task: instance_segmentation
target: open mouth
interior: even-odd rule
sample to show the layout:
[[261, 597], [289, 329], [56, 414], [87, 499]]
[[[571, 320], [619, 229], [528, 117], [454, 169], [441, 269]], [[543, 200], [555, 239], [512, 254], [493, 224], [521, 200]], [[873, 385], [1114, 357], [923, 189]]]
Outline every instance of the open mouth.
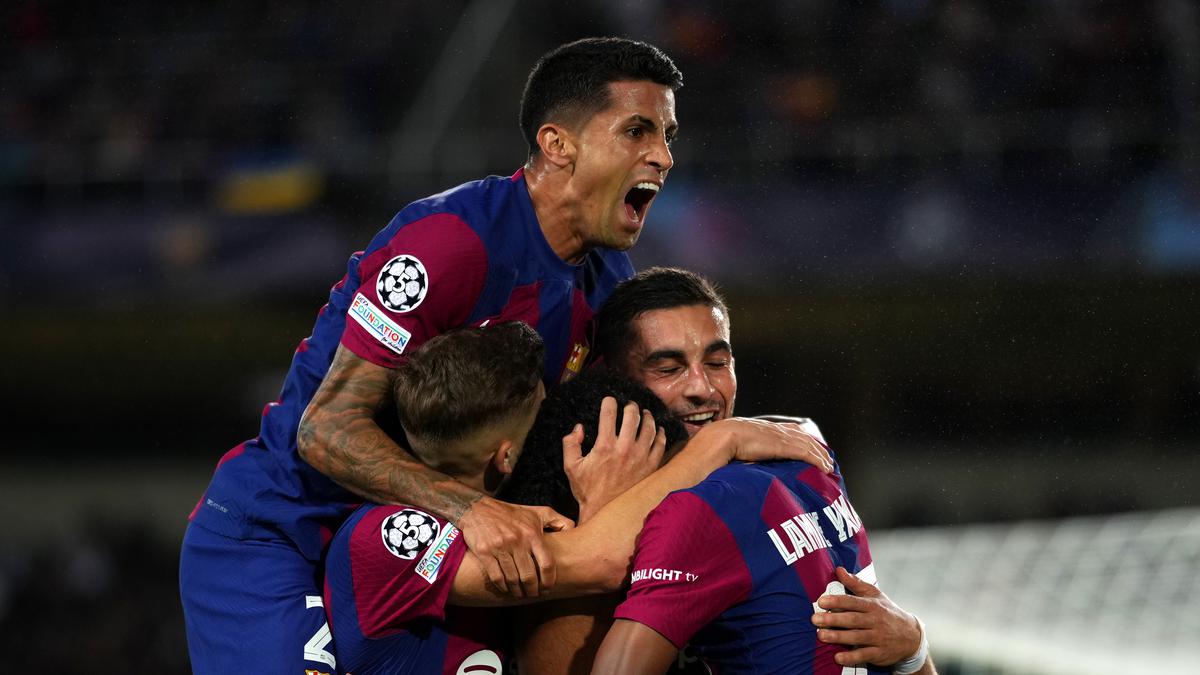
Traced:
[[631, 220], [640, 223], [642, 222], [650, 204], [660, 190], [660, 185], [650, 182], [640, 182], [630, 189], [625, 196], [624, 200], [627, 214]]
[[715, 411], [709, 411], [677, 416], [678, 420], [691, 430], [689, 436], [701, 427], [715, 421], [717, 414]]

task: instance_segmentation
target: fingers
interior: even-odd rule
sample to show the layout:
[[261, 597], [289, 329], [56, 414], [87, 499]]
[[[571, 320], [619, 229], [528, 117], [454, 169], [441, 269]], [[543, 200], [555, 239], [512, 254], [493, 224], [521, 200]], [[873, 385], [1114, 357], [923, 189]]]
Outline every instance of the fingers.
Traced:
[[[656, 437], [657, 428], [652, 414], [646, 409], [641, 412], [641, 418], [636, 440], [638, 448], [645, 448], [649, 451], [653, 452], [653, 444]], [[628, 405], [626, 410], [628, 411]]]
[[872, 631], [859, 629], [857, 630], [840, 630], [818, 629], [817, 634], [818, 639], [822, 642], [830, 644], [837, 644], [849, 646], [862, 645], [873, 643], [875, 637]]
[[[862, 609], [848, 608], [831, 608], [831, 611], [814, 613], [811, 618], [812, 623], [818, 627], [842, 629], [852, 629], [871, 628], [875, 627], [874, 617]], [[832, 605], [849, 603], [821, 602], [827, 598], [834, 599], [846, 598], [850, 596], [825, 596], [818, 600], [818, 605], [824, 609], [826, 604]]]
[[732, 457], [744, 461], [756, 461], [778, 459], [801, 461], [812, 465], [825, 473], [832, 473], [834, 466], [831, 453], [825, 445], [802, 429], [797, 423], [731, 418], [730, 422], [736, 425], [736, 442], [732, 449]]
[[800, 460], [811, 464], [819, 469], [824, 473], [832, 473], [834, 467], [832, 455], [827, 446], [813, 436], [802, 430], [800, 426], [794, 423], [777, 423], [786, 428], [787, 433], [796, 443], [798, 448], [804, 455]]
[[535, 581], [539, 583], [541, 591], [547, 591], [554, 587], [556, 580], [556, 566], [552, 555], [545, 545], [544, 539], [539, 537], [532, 542], [531, 551], [537, 574]]
[[504, 574], [499, 564], [497, 559], [490, 555], [475, 555], [476, 559], [482, 568], [489, 584], [501, 592], [508, 592]]
[[651, 466], [661, 466], [666, 449], [666, 438], [664, 429], [660, 428], [656, 430], [654, 441], [648, 459]]
[[622, 423], [620, 432], [618, 436], [618, 442], [624, 441], [627, 444], [634, 442], [638, 438], [639, 424], [639, 408], [635, 402], [629, 402], [624, 408], [622, 412]]
[[516, 564], [511, 554], [506, 551], [502, 551], [497, 554], [496, 561], [500, 568], [502, 575], [502, 580], [499, 588], [504, 588], [508, 595], [515, 597], [522, 597], [521, 592], [522, 587], [521, 578], [521, 573]]
[[863, 580], [855, 574], [851, 573], [843, 567], [839, 566], [835, 571], [838, 581], [842, 583], [847, 589], [855, 595], [861, 597], [878, 597], [883, 594], [876, 586]]
[[826, 445], [810, 435], [804, 434], [808, 437], [815, 461], [814, 465], [821, 469], [825, 473], [832, 473], [834, 469], [834, 465], [832, 455]]
[[617, 400], [612, 397], [605, 397], [601, 404], [600, 415], [598, 419], [598, 439], [611, 438], [616, 436]]
[[533, 507], [541, 520], [543, 531], [561, 531], [574, 528], [575, 524], [571, 519], [564, 516], [549, 507]]
[[513, 593], [515, 597], [524, 597], [528, 598], [537, 597], [539, 589], [539, 573], [538, 566], [531, 552], [527, 554], [517, 553], [512, 558], [516, 567], [517, 591]]
[[864, 647], [866, 648], [853, 649], [835, 654], [835, 661], [840, 665], [847, 666], [860, 665], [879, 662], [884, 656], [881, 649], [874, 647]]
[[[871, 606], [870, 600], [850, 595], [827, 595], [819, 597], [817, 603], [819, 607], [831, 613], [846, 613], [851, 612], [860, 613], [867, 612]], [[814, 615], [814, 623], [819, 616], [825, 621], [832, 621], [831, 614], [820, 613]], [[816, 625], [844, 625], [839, 623], [819, 623]]]
[[832, 473], [834, 466], [832, 455], [826, 445], [816, 438], [802, 429], [801, 425], [791, 422], [773, 423], [779, 426], [793, 443], [795, 448], [801, 453], [799, 460], [811, 464], [819, 469], [824, 473]]
[[584, 438], [584, 432], [582, 424], [576, 424], [571, 433], [563, 437], [562, 443], [563, 447], [563, 453], [564, 467], [572, 467], [577, 464], [582, 460], [582, 445]]

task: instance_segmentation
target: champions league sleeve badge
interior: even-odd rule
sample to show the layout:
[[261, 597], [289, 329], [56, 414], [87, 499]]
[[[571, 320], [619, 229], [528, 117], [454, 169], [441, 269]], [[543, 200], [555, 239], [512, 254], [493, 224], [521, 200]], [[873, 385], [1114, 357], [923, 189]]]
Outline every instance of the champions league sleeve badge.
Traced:
[[424, 512], [412, 509], [404, 509], [387, 517], [382, 524], [382, 537], [385, 547], [394, 555], [402, 559], [409, 560], [415, 559], [420, 551], [429, 546], [439, 533], [440, 527], [436, 519]]
[[427, 271], [419, 259], [411, 255], [403, 254], [390, 259], [382, 268], [377, 278], [376, 289], [379, 298], [385, 308], [394, 312], [403, 313], [415, 309], [425, 298], [429, 284]]

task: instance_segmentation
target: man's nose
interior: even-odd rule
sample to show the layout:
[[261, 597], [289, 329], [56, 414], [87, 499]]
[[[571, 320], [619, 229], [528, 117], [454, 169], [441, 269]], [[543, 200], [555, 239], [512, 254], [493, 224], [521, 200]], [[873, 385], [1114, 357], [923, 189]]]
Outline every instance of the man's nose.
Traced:
[[703, 366], [688, 368], [687, 377], [683, 392], [685, 396], [691, 398], [710, 399], [715, 389], [707, 373]]
[[646, 161], [660, 172], [665, 172], [673, 167], [673, 157], [665, 137], [659, 137], [646, 157]]

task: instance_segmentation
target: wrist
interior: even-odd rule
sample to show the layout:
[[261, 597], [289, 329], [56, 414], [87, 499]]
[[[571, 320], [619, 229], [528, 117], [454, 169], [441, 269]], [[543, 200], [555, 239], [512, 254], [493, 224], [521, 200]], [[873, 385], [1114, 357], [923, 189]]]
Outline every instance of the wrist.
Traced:
[[928, 657], [929, 647], [924, 624], [918, 617], [913, 616], [917, 623], [920, 634], [920, 640], [918, 648], [916, 652], [907, 658], [893, 665], [893, 673], [896, 675], [910, 675], [920, 670]]
[[721, 467], [734, 460], [736, 456], [737, 437], [735, 427], [727, 423], [729, 420], [721, 420], [702, 427], [687, 443], [679, 454], [697, 458], [708, 467], [710, 471]]
[[475, 507], [489, 497], [484, 494], [476, 492], [464, 501], [452, 518], [447, 518], [460, 530], [470, 526], [468, 522]]

